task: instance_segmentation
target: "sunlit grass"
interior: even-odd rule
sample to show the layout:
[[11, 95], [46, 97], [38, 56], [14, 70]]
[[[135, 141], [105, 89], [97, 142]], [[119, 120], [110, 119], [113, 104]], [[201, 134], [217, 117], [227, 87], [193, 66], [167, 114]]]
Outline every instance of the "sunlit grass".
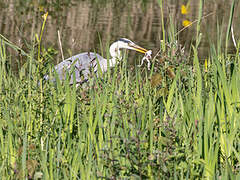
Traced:
[[[0, 173], [3, 179], [41, 178], [46, 179], [94, 179], [101, 178], [112, 179], [137, 178], [164, 179], [168, 178], [181, 179], [239, 179], [239, 155], [240, 83], [239, 54], [231, 55], [221, 48], [211, 45], [208, 58], [203, 64], [199, 61], [198, 46], [201, 41], [201, 33], [202, 3], [199, 9], [196, 38], [191, 48], [193, 52], [191, 56], [183, 54], [181, 47], [176, 43], [174, 25], [169, 29], [165, 29], [171, 36], [160, 50], [160, 55], [153, 60], [152, 68], [150, 72], [145, 68], [127, 69], [126, 60], [98, 79], [93, 78], [83, 86], [76, 88], [76, 84], [69, 86], [69, 81], [43, 82], [43, 76], [45, 72], [51, 72], [51, 66], [45, 63], [47, 55], [38, 40], [38, 49], [32, 48], [26, 53], [2, 37], [0, 41]], [[26, 55], [26, 62], [17, 75], [12, 72], [6, 47], [10, 47], [18, 50]], [[53, 72], [50, 76], [56, 76]]]

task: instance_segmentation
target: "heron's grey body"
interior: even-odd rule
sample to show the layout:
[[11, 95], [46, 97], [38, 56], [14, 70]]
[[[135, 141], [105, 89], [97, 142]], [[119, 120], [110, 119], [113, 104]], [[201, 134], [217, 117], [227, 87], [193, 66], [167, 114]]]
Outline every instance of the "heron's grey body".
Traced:
[[105, 59], [98, 54], [96, 53], [88, 52], [84, 52], [86, 53], [81, 53], [71, 57], [63, 61], [57, 65], [55, 66], [55, 70], [59, 77], [59, 78], [61, 81], [65, 79], [67, 74], [65, 73], [69, 73], [69, 76], [71, 76], [70, 80], [70, 84], [74, 84], [73, 83], [74, 73], [75, 75], [77, 85], [78, 84], [87, 81], [88, 77], [91, 72], [95, 72], [96, 73], [99, 67], [98, 68], [98, 63], [103, 72], [105, 72], [107, 69], [107, 59]]
[[[74, 76], [76, 80], [76, 84], [82, 84], [82, 83], [87, 81], [89, 77], [89, 74], [93, 72], [98, 76], [97, 72], [99, 67], [103, 73], [107, 71], [108, 66], [111, 67], [115, 66], [118, 61], [122, 59], [120, 49], [123, 48], [135, 50], [140, 52], [143, 53], [147, 52], [147, 50], [137, 45], [136, 45], [131, 41], [125, 38], [121, 38], [110, 46], [109, 52], [112, 57], [108, 60], [99, 55], [99, 54], [91, 52], [86, 52], [78, 54], [67, 59], [63, 61], [55, 66], [55, 70], [58, 75], [59, 79], [62, 81], [66, 79], [67, 75], [70, 76], [70, 84], [73, 84], [74, 80]], [[47, 75], [43, 78], [46, 80], [50, 79], [48, 75]], [[52, 80], [55, 81], [55, 79]]]

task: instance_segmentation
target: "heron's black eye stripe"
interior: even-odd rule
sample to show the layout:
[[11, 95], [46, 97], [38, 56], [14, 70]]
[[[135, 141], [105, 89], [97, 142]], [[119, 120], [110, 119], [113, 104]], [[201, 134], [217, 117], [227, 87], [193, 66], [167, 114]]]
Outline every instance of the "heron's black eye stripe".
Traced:
[[130, 42], [128, 39], [120, 38], [119, 41], [122, 41], [129, 44]]

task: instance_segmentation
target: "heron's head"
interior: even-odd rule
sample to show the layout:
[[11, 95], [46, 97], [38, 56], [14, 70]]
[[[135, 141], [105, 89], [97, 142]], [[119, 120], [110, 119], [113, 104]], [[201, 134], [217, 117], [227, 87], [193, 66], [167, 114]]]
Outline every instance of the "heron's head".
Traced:
[[141, 53], [145, 54], [148, 50], [145, 49], [137, 45], [130, 40], [126, 38], [120, 38], [119, 40], [113, 43], [110, 47], [110, 52], [112, 57], [116, 57], [121, 58], [120, 48], [121, 49], [127, 49], [134, 50]]
[[137, 45], [130, 40], [126, 38], [121, 38], [116, 42], [118, 42], [118, 46], [121, 50], [121, 48], [129, 49], [137, 51], [141, 53], [145, 53], [144, 54], [149, 50], [147, 50]]

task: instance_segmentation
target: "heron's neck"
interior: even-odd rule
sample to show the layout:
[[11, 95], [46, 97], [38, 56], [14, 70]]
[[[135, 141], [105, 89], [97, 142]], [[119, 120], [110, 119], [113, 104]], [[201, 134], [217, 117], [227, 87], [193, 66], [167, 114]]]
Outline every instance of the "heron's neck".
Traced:
[[114, 61], [116, 65], [117, 60], [121, 60], [122, 58], [120, 50], [118, 46], [118, 44], [119, 43], [115, 42], [110, 46], [109, 52], [110, 50], [110, 54], [112, 57], [111, 61], [112, 60], [114, 64]]
[[119, 61], [115, 58], [113, 57], [109, 59], [109, 65], [110, 67], [114, 67], [118, 62]]

